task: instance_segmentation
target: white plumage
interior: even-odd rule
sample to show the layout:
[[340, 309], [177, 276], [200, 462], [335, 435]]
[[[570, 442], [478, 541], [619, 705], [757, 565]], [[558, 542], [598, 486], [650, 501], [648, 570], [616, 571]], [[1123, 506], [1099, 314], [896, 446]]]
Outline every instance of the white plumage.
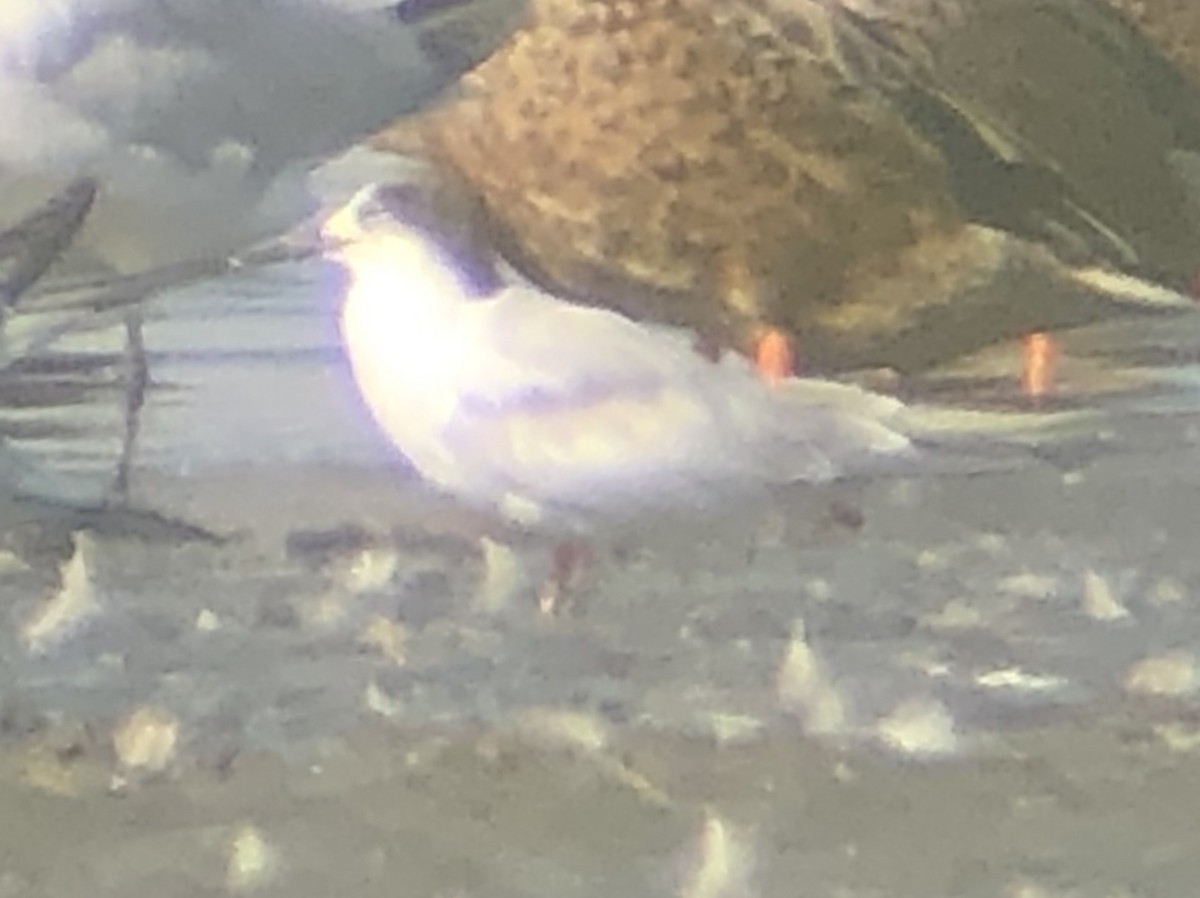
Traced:
[[787, 482], [823, 482], [907, 453], [910, 440], [898, 429], [904, 408], [899, 402], [855, 387], [814, 380], [793, 380], [773, 386], [762, 381], [746, 360], [729, 355], [717, 364], [699, 354], [686, 334], [645, 326], [608, 310], [575, 306], [530, 286], [492, 281], [480, 261], [457, 258], [427, 216], [415, 187], [367, 188], [327, 223], [324, 233], [351, 277], [342, 312], [343, 337], [360, 391], [382, 429], [425, 478], [459, 499], [497, 511], [510, 522], [529, 527], [589, 531], [598, 520], [629, 519], [648, 513], [709, 505], [722, 499], [757, 494]]

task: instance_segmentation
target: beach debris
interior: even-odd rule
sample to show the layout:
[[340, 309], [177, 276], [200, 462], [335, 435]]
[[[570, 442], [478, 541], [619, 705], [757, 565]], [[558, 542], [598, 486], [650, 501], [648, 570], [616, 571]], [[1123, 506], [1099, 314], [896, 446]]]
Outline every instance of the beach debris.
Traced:
[[89, 559], [95, 543], [90, 535], [80, 532], [74, 535], [74, 552], [61, 568], [58, 588], [42, 603], [38, 606], [22, 628], [21, 637], [28, 651], [35, 655], [41, 655], [53, 650], [77, 633], [89, 620], [99, 613], [101, 606], [96, 594], [89, 570]]
[[916, 758], [931, 758], [950, 755], [958, 751], [960, 743], [954, 719], [947, 707], [941, 702], [926, 696], [901, 702], [887, 717], [880, 720], [877, 726], [878, 737], [881, 744], [896, 753]]
[[528, 572], [518, 550], [507, 544], [484, 536], [480, 541], [483, 566], [483, 578], [473, 604], [475, 610], [487, 614], [496, 614], [509, 607], [520, 593], [531, 588]]
[[384, 590], [392, 583], [399, 569], [399, 555], [393, 546], [370, 546], [359, 550], [338, 565], [337, 578], [340, 587], [351, 595], [357, 595]]
[[226, 887], [228, 891], [236, 893], [248, 893], [264, 888], [275, 880], [282, 868], [280, 852], [257, 826], [246, 822], [236, 829], [229, 840], [227, 852]]
[[799, 717], [808, 733], [816, 735], [836, 735], [844, 732], [847, 722], [847, 711], [844, 700], [815, 649], [807, 641], [805, 624], [799, 617], [793, 625], [791, 638], [778, 672], [776, 685], [778, 699], [784, 710]]
[[1084, 575], [1083, 610], [1088, 617], [1100, 622], [1114, 622], [1130, 617], [1130, 612], [1113, 590], [1108, 580], [1090, 568]]
[[748, 837], [716, 814], [709, 812], [702, 825], [695, 845], [690, 851], [681, 876], [682, 884], [678, 894], [682, 898], [749, 898], [758, 892], [753, 886], [753, 876], [755, 864], [753, 847]]
[[1167, 697], [1184, 697], [1195, 693], [1200, 686], [1200, 673], [1197, 669], [1195, 656], [1189, 651], [1171, 651], [1162, 654], [1148, 657], [1133, 664], [1127, 672], [1124, 683], [1125, 691], [1133, 695]]
[[129, 715], [113, 730], [112, 743], [117, 762], [126, 773], [157, 774], [166, 771], [177, 757], [180, 741], [180, 722], [176, 716], [164, 708], [151, 706], [142, 706]]
[[358, 639], [359, 645], [383, 657], [397, 666], [403, 666], [406, 662], [406, 646], [409, 636], [408, 630], [404, 624], [380, 614], [372, 616], [360, 632]]

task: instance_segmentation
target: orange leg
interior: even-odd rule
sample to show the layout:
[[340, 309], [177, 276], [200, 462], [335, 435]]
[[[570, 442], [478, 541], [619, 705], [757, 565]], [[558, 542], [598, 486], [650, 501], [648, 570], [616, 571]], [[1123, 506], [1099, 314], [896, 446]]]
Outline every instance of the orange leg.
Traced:
[[[718, 293], [727, 309], [738, 319], [747, 322], [761, 322], [768, 318], [771, 306], [767, 296], [770, 292], [752, 261], [754, 257], [746, 245], [734, 244], [723, 249], [716, 260], [716, 278]], [[790, 339], [785, 332], [769, 325], [759, 328], [752, 341], [750, 354], [759, 373], [767, 383], [777, 383], [796, 374], [796, 361]]]
[[538, 608], [544, 614], [552, 615], [561, 613], [571, 605], [572, 593], [578, 586], [584, 569], [593, 556], [587, 544], [580, 541], [571, 541], [560, 544], [554, 548], [551, 575], [538, 593]]
[[759, 337], [755, 346], [755, 366], [761, 376], [769, 383], [777, 383], [796, 374], [795, 356], [789, 337], [781, 330], [774, 328], [768, 328]]
[[1058, 355], [1058, 347], [1052, 336], [1043, 332], [1036, 332], [1024, 337], [1022, 348], [1022, 365], [1021, 388], [1024, 395], [1034, 399], [1044, 397], [1053, 392], [1055, 384], [1055, 372]]

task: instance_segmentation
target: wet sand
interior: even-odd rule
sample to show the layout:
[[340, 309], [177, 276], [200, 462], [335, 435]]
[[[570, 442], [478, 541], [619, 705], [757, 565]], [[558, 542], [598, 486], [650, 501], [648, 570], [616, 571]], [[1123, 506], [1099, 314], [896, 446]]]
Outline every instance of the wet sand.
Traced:
[[[1172, 751], [1156, 733], [1154, 719], [1117, 709], [1011, 735], [984, 758], [921, 766], [820, 747], [786, 726], [750, 744], [729, 745], [641, 728], [620, 728], [604, 753], [549, 745], [508, 732], [455, 728], [446, 731], [367, 725], [328, 741], [319, 760], [299, 768], [267, 753], [241, 754], [219, 769], [196, 769], [115, 796], [84, 784], [64, 796], [30, 785], [29, 769], [55, 763], [9, 749], [1, 791], [6, 812], [4, 895], [192, 895], [245, 891], [274, 895], [646, 895], [707, 894], [923, 896], [1187, 895], [1196, 878], [1194, 815], [1199, 780], [1195, 753]], [[696, 872], [707, 854], [710, 882], [720, 878], [721, 852], [745, 862], [745, 889], [706, 891]], [[107, 763], [86, 754], [69, 762], [75, 783], [105, 779]]]
[[[731, 511], [721, 530], [602, 552], [589, 572], [576, 613], [547, 619], [533, 607], [540, 547], [522, 548], [531, 572], [500, 609], [481, 601], [480, 521], [418, 487], [365, 420], [336, 352], [325, 295], [300, 276], [282, 275], [253, 289], [208, 288], [149, 328], [156, 375], [133, 492], [136, 505], [205, 528], [222, 540], [194, 539], [158, 519], [103, 523], [80, 537], [52, 511], [7, 510], [0, 599], [0, 896], [197, 895], [659, 896], [1190, 896], [1200, 875], [1198, 670], [1200, 571], [1194, 536], [1200, 499], [1200, 421], [1189, 366], [1200, 327], [1157, 324], [1078, 335], [1066, 389], [1107, 410], [1104, 420], [1061, 442], [972, 470], [918, 472], [782, 499], [772, 517]], [[1132, 389], [1100, 399], [1096, 369], [1115, 346], [1120, 369], [1168, 352], [1171, 384]], [[999, 351], [945, 390], [987, 399], [1011, 389], [1013, 359]], [[86, 475], [111, 461], [113, 442], [56, 439], [47, 460]], [[831, 508], [861, 511], [859, 527]]]

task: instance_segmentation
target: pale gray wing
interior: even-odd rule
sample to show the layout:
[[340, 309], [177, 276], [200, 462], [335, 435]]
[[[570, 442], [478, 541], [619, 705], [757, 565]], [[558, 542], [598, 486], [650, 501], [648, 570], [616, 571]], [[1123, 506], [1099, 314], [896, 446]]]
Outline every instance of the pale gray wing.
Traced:
[[38, 0], [8, 0], [6, 36], [0, 37], [0, 79], [43, 88], [29, 97], [73, 111], [82, 123], [94, 123], [122, 139], [167, 154], [190, 166], [206, 166], [225, 143], [253, 148], [255, 167], [268, 170], [300, 158], [325, 156], [423, 104], [491, 50], [518, 23], [523, 0], [473, 0], [455, 5], [466, 55], [449, 60], [450, 51], [430, 48], [431, 36], [451, 29], [439, 7], [402, 14], [410, 5], [376, 0], [70, 0], [48, 4]]
[[[511, 30], [525, 0], [471, 0], [456, 9], [461, 18], [479, 9], [479, 27], [459, 29], [466, 55], [452, 57], [443, 16], [429, 11], [407, 22], [393, 4], [353, 0], [7, 0], [0, 30], [0, 107], [7, 116], [0, 141], [0, 224], [10, 203], [33, 203], [79, 175], [97, 176], [104, 190], [84, 243], [88, 251], [126, 273], [234, 249], [284, 230], [314, 209], [305, 179], [311, 165], [343, 150], [400, 116], [427, 103]], [[437, 47], [430, 43], [433, 33], [444, 35]], [[495, 9], [513, 14], [484, 16]]]
[[732, 357], [717, 365], [699, 354], [685, 335], [644, 327], [611, 312], [548, 301], [532, 291], [513, 290], [497, 302], [476, 304], [471, 342], [477, 349], [459, 387], [461, 399], [445, 437], [458, 457], [464, 485], [476, 478], [483, 492], [508, 492], [533, 501], [599, 506], [628, 501], [662, 505], [712, 490], [761, 489], [764, 485], [802, 480], [825, 481], [844, 470], [843, 461], [904, 451], [909, 441], [886, 424], [900, 404], [852, 387], [802, 380], [781, 389], [764, 384], [744, 361]]

